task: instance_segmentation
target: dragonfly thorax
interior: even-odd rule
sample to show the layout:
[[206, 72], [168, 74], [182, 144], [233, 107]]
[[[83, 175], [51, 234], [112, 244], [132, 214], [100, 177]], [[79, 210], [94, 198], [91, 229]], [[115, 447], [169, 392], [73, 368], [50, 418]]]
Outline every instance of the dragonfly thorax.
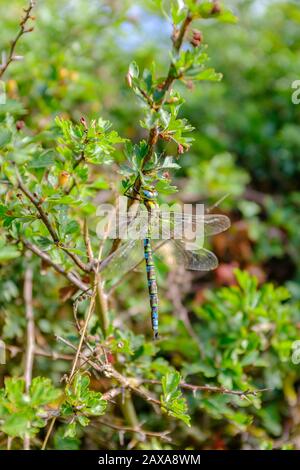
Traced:
[[153, 212], [154, 210], [158, 209], [158, 206], [156, 200], [158, 194], [154, 187], [142, 187], [140, 192], [142, 200], [148, 210], [149, 211]]

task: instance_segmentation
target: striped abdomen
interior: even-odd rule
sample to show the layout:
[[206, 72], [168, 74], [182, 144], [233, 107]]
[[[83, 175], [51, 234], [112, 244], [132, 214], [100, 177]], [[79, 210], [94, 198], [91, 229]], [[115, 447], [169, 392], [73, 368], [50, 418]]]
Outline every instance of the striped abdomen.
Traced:
[[151, 313], [152, 327], [154, 335], [155, 340], [158, 336], [158, 295], [156, 277], [155, 268], [152, 253], [151, 242], [149, 237], [144, 240], [144, 254], [146, 265], [147, 278], [148, 282], [148, 287], [150, 299]]

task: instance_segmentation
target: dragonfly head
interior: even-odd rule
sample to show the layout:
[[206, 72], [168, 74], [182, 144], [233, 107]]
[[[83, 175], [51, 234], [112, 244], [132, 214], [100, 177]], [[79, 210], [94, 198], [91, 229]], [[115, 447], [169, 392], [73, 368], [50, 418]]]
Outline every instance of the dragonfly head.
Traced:
[[145, 201], [152, 201], [156, 199], [158, 195], [158, 194], [154, 187], [152, 186], [148, 186], [150, 187], [142, 187], [141, 190], [142, 199]]

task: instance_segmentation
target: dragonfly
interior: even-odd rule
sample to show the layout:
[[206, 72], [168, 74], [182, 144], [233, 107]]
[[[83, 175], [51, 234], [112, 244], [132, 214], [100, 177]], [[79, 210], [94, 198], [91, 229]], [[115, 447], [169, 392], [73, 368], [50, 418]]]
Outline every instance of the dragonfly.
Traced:
[[[127, 272], [131, 271], [139, 265], [144, 258], [145, 262], [151, 314], [151, 322], [154, 340], [159, 338], [159, 303], [156, 270], [154, 260], [154, 254], [166, 242], [170, 241], [173, 245], [175, 258], [184, 265], [187, 270], [208, 271], [215, 269], [218, 265], [218, 260], [214, 253], [203, 247], [204, 237], [218, 234], [230, 228], [230, 220], [227, 216], [220, 214], [188, 214], [180, 212], [162, 212], [157, 202], [158, 194], [153, 186], [142, 186], [138, 196], [131, 199], [136, 199], [140, 202], [139, 206], [144, 206], [146, 210], [139, 208], [135, 213], [131, 214], [126, 213], [123, 217], [118, 218], [117, 227], [119, 235], [125, 227], [126, 231], [125, 242], [118, 247], [109, 258], [107, 265], [101, 268], [101, 275], [105, 282], [110, 282], [112, 286], [116, 279], [121, 279]], [[189, 232], [196, 234], [196, 240], [191, 241], [186, 239], [182, 230], [183, 226], [186, 229], [194, 229]], [[114, 226], [114, 237], [116, 234], [116, 227]]]

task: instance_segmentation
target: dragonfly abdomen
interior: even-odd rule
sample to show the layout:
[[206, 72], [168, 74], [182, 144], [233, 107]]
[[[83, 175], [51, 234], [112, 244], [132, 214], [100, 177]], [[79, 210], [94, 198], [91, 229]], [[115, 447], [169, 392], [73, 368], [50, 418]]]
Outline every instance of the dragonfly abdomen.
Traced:
[[146, 238], [144, 241], [144, 255], [146, 264], [146, 268], [148, 284], [149, 296], [150, 297], [151, 315], [152, 327], [155, 340], [158, 336], [158, 292], [157, 287], [155, 267], [153, 259], [151, 243], [150, 238]]

